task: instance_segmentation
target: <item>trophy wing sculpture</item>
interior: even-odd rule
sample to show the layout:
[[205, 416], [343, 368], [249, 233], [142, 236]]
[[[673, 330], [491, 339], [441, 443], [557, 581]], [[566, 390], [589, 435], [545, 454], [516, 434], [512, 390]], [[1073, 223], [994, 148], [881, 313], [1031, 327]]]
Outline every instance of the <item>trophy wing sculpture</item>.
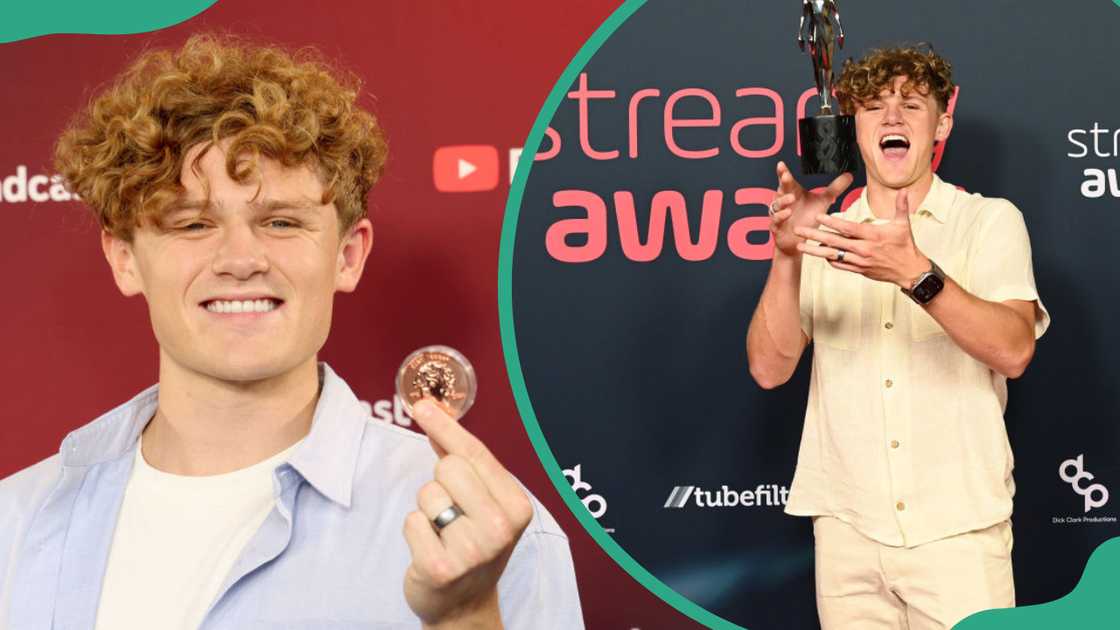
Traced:
[[821, 105], [819, 115], [798, 120], [801, 142], [801, 162], [803, 174], [835, 174], [858, 171], [860, 162], [854, 116], [834, 114], [831, 106], [832, 86], [834, 80], [833, 61], [837, 45], [843, 49], [844, 37], [837, 0], [802, 0], [802, 13], [797, 38], [799, 48], [804, 51], [808, 48]]

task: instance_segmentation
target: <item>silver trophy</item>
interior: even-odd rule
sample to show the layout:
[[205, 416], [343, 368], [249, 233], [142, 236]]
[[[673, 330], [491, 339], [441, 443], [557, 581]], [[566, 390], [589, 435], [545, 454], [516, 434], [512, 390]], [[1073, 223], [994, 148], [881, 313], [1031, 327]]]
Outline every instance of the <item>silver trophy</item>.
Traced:
[[831, 104], [832, 86], [834, 80], [833, 67], [836, 45], [843, 49], [844, 37], [837, 0], [802, 0], [802, 13], [797, 39], [799, 47], [805, 52], [807, 43], [821, 105], [819, 115], [799, 119], [802, 174], [837, 174], [857, 171], [860, 163], [854, 116], [834, 114]]

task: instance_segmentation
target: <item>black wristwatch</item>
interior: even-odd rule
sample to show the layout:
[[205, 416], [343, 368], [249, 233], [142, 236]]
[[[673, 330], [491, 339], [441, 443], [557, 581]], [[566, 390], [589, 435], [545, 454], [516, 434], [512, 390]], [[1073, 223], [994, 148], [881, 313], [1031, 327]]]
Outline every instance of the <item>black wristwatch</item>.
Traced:
[[930, 302], [943, 288], [946, 275], [940, 267], [930, 258], [931, 268], [929, 271], [923, 273], [915, 282], [910, 289], [902, 288], [901, 291], [912, 299], [918, 304], [923, 306]]

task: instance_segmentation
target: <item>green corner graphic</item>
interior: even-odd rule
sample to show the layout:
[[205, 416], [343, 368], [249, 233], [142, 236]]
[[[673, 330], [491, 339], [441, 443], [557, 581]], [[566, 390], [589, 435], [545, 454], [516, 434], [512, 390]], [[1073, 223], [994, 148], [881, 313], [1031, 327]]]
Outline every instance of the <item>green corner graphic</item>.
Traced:
[[142, 0], [116, 0], [112, 2], [91, 2], [80, 0], [49, 0], [43, 5], [32, 3], [14, 3], [5, 9], [5, 19], [0, 22], [0, 43], [8, 43], [50, 34], [132, 34], [156, 30], [177, 24], [197, 15], [214, 4], [218, 0], [178, 0], [162, 2], [154, 2]]
[[[1053, 602], [1010, 609], [989, 610], [974, 614], [954, 626], [954, 630], [1049, 630], [1057, 628], [1095, 628], [1116, 627], [1120, 622], [1120, 602], [1117, 597], [1120, 580], [1120, 537], [1115, 537], [1104, 542], [1091, 554], [1080, 581], [1069, 594]], [[1110, 622], [1110, 625], [1100, 625], [1100, 622]]]
[[[744, 628], [708, 611], [675, 591], [647, 570], [615, 541], [592, 516], [568, 483], [541, 429], [527, 391], [518, 353], [512, 303], [513, 257], [518, 220], [529, 173], [534, 159], [521, 159], [515, 172], [503, 221], [498, 264], [498, 296], [501, 339], [512, 390], [530, 440], [551, 481], [572, 513], [600, 547], [638, 582], [680, 612], [705, 626], [719, 630]], [[986, 611], [973, 615], [959, 623], [953, 630], [1035, 630], [1070, 627], [1100, 627], [1100, 621], [1114, 622], [1120, 615], [1120, 605], [1116, 604], [1116, 585], [1120, 583], [1120, 536], [1101, 544], [1091, 556], [1081, 581], [1071, 593], [1055, 602], [1012, 609]], [[557, 111], [567, 89], [606, 40], [632, 15], [645, 4], [646, 0], [626, 0], [592, 35], [576, 54], [550, 92], [523, 146], [523, 156], [536, 156], [548, 125]]]

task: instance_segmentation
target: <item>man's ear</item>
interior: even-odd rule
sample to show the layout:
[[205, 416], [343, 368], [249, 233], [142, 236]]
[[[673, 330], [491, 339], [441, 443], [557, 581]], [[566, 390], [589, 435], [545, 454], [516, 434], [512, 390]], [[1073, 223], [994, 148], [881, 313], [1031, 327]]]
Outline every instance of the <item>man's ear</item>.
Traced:
[[355, 290], [363, 272], [365, 264], [372, 247], [373, 233], [372, 223], [369, 219], [363, 217], [343, 235], [339, 250], [336, 273], [336, 290], [349, 293]]
[[136, 267], [136, 260], [132, 244], [115, 236], [107, 230], [103, 230], [101, 234], [102, 249], [106, 259], [110, 266], [116, 283], [123, 295], [130, 297], [138, 294], [143, 291], [142, 279]]
[[935, 132], [935, 142], [944, 142], [948, 137], [953, 126], [953, 115], [945, 111], [945, 113], [940, 114]]

